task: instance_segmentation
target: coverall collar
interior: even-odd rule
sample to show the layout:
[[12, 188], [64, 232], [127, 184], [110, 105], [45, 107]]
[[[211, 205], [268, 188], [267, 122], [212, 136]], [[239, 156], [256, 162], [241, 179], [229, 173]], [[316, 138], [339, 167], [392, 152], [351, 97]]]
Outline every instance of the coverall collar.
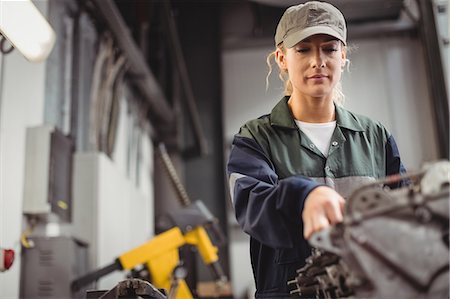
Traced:
[[[294, 118], [290, 109], [287, 103], [290, 97], [291, 96], [285, 96], [280, 100], [276, 106], [272, 109], [270, 118], [271, 120], [271, 125], [291, 129], [297, 129], [298, 127], [295, 123]], [[336, 118], [336, 122], [337, 126], [341, 127], [358, 132], [359, 131], [365, 131], [360, 124], [348, 111], [343, 108], [339, 106], [335, 105]]]

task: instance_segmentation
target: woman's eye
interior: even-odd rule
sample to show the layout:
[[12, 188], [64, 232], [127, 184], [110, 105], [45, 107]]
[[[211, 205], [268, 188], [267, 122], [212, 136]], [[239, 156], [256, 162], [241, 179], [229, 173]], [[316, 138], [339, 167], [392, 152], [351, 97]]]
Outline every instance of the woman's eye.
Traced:
[[297, 52], [301, 53], [305, 53], [309, 51], [309, 48], [299, 48], [298, 47]]
[[324, 51], [330, 53], [338, 51], [337, 50], [337, 48], [331, 47], [329, 48], [324, 48]]

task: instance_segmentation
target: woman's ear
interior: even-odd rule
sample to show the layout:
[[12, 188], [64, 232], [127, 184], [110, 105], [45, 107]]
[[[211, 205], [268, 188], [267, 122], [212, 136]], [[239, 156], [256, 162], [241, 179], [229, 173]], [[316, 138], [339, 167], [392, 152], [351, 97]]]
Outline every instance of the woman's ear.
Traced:
[[275, 59], [280, 69], [283, 70], [287, 71], [286, 57], [282, 50], [283, 49], [277, 48], [275, 52]]
[[342, 61], [341, 68], [343, 69], [345, 66], [347, 61], [346, 52], [346, 48], [345, 45], [342, 49], [341, 54], [342, 52]]

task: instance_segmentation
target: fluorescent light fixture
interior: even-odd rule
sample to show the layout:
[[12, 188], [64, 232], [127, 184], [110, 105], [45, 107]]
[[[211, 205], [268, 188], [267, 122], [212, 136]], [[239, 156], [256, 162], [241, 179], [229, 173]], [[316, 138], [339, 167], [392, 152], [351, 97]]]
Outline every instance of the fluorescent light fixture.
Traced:
[[29, 0], [0, 0], [0, 31], [2, 35], [8, 39], [11, 44], [25, 56], [25, 58], [32, 62], [39, 62], [45, 60], [54, 46], [56, 37], [55, 33], [47, 21], [33, 3]]

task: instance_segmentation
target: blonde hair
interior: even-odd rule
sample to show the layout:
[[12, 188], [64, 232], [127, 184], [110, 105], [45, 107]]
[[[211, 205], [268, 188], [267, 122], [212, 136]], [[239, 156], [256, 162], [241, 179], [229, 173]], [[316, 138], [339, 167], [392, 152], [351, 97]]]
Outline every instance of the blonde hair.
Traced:
[[[284, 88], [284, 95], [289, 96], [292, 94], [293, 90], [292, 84], [289, 78], [288, 72], [284, 69], [279, 68], [279, 72], [278, 77], [283, 82]], [[345, 100], [345, 96], [342, 90], [342, 86], [340, 80], [334, 87], [332, 96], [334, 103], [340, 106], [344, 105]], [[272, 58], [276, 62], [275, 54], [277, 49], [268, 54], [266, 61], [269, 70], [266, 79], [266, 90], [268, 89], [269, 83], [269, 77], [273, 71], [272, 62]], [[283, 53], [286, 51], [282, 44], [278, 46]], [[350, 60], [346, 59], [346, 67], [348, 71], [350, 62]]]

